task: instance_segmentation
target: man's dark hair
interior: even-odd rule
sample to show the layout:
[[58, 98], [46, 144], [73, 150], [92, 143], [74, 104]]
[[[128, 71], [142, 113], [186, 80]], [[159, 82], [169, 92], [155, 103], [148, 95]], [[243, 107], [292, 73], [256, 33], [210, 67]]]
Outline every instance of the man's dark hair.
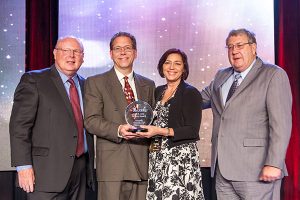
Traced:
[[110, 41], [110, 50], [113, 50], [113, 44], [114, 40], [118, 37], [125, 36], [123, 37], [127, 37], [131, 39], [133, 49], [135, 49], [136, 51], [137, 47], [136, 40], [134, 36], [131, 34], [127, 32], [119, 32], [115, 34], [114, 34]]

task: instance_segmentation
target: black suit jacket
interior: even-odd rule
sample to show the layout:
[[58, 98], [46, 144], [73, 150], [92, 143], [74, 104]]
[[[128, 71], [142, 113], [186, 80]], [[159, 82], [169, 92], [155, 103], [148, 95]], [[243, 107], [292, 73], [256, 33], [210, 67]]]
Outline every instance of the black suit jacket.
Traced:
[[[69, 179], [73, 165], [75, 156], [77, 140], [77, 129], [71, 105], [66, 91], [60, 76], [54, 65], [49, 68], [41, 70], [28, 72], [23, 75], [15, 91], [13, 108], [10, 121], [11, 157], [12, 166], [32, 165], [35, 173], [35, 190], [49, 192], [61, 192], [65, 187]], [[93, 162], [94, 156], [93, 139], [91, 135], [86, 133], [88, 146], [89, 156], [87, 168], [88, 173], [87, 175], [88, 185], [93, 186]], [[83, 89], [84, 79], [78, 75], [81, 88], [83, 95]]]
[[[168, 141], [170, 147], [177, 146], [186, 143], [194, 142], [199, 140], [199, 132], [202, 114], [202, 98], [200, 92], [194, 87], [188, 84], [183, 81], [181, 81], [173, 98], [172, 97], [169, 101], [171, 105], [170, 106], [168, 121], [168, 127], [173, 128], [174, 132], [174, 137], [170, 137]], [[163, 85], [156, 88], [155, 95], [156, 102], [160, 100], [165, 89], [167, 85]]]

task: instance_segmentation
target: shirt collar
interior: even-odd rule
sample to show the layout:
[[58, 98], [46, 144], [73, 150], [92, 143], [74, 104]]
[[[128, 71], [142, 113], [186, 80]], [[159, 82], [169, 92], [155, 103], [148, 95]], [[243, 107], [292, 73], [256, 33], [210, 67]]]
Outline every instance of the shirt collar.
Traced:
[[[68, 81], [69, 77], [67, 76], [63, 73], [57, 68], [56, 68], [64, 84]], [[78, 86], [79, 81], [78, 78], [77, 74], [76, 74], [71, 78], [73, 79], [76, 86]]]
[[[118, 78], [119, 81], [123, 81], [121, 80], [124, 79], [125, 75], [123, 75], [120, 71], [119, 72], [115, 66], [114, 69]], [[127, 76], [129, 81], [132, 81], [134, 77], [133, 74], [133, 69]]]

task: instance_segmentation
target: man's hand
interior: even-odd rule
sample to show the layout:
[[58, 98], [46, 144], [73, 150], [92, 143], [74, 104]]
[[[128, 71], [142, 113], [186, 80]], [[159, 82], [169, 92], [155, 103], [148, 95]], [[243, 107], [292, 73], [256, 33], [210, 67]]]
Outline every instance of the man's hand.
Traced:
[[28, 192], [33, 192], [34, 190], [35, 178], [33, 168], [28, 168], [30, 169], [25, 169], [18, 171], [18, 175], [19, 185], [25, 192], [30, 193]]
[[259, 179], [261, 181], [271, 182], [281, 178], [281, 169], [271, 166], [264, 166], [263, 168], [260, 176]]
[[130, 131], [130, 130], [136, 128], [128, 124], [124, 124], [126, 125], [120, 125], [119, 131], [119, 135], [123, 137], [122, 138], [126, 139], [127, 140], [137, 138], [138, 136], [137, 134]]

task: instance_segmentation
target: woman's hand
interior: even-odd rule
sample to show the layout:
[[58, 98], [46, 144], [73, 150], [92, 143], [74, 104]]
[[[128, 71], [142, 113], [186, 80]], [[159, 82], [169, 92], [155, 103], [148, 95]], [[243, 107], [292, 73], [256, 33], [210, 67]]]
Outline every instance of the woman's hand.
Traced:
[[162, 128], [155, 126], [151, 125], [145, 126], [147, 125], [142, 125], [139, 127], [147, 129], [147, 132], [138, 132], [136, 133], [139, 137], [150, 138], [157, 135], [166, 136], [168, 135], [169, 131], [167, 128]]

